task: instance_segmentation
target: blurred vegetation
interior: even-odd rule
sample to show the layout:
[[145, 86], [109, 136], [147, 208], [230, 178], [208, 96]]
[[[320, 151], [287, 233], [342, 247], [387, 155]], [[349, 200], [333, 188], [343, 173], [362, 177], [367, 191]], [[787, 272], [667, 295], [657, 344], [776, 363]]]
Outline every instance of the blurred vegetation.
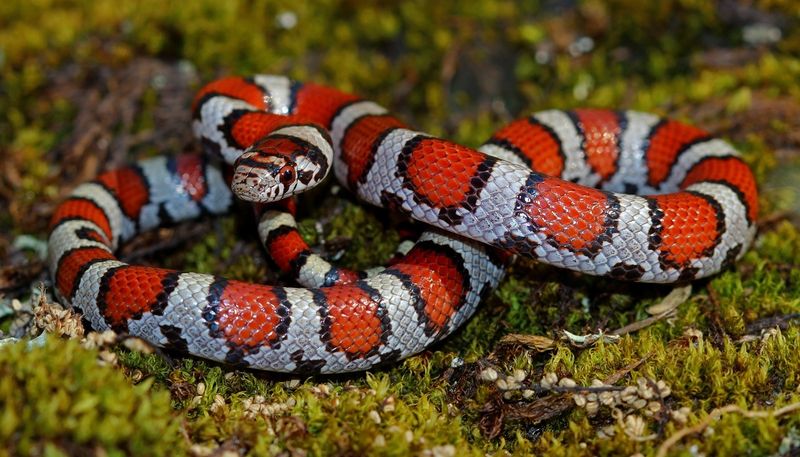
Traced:
[[[661, 411], [688, 408], [687, 427], [701, 422], [716, 408], [735, 403], [745, 409], [772, 409], [800, 401], [800, 330], [786, 317], [800, 312], [800, 189], [800, 13], [794, 0], [678, 0], [488, 1], [457, 2], [325, 0], [196, 2], [11, 0], [0, 3], [0, 201], [9, 211], [0, 211], [0, 253], [8, 264], [19, 257], [10, 240], [23, 233], [45, 240], [48, 214], [74, 176], [64, 145], [73, 139], [89, 88], [101, 87], [100, 98], [125, 90], [108, 82], [148, 58], [190, 75], [186, 94], [218, 75], [264, 72], [330, 84], [377, 101], [424, 131], [475, 146], [513, 117], [542, 108], [588, 106], [646, 110], [692, 120], [733, 142], [752, 165], [761, 184], [762, 223], [756, 245], [734, 269], [699, 284], [676, 316], [619, 339], [580, 349], [560, 340], [547, 352], [508, 348], [497, 341], [507, 333], [558, 336], [561, 329], [581, 334], [622, 327], [647, 317], [647, 309], [669, 292], [669, 288], [615, 284], [518, 260], [501, 286], [463, 330], [429, 352], [371, 373], [329, 378], [293, 378], [234, 370], [191, 358], [169, 362], [158, 355], [119, 349], [119, 370], [95, 365], [95, 352], [85, 352], [72, 342], [50, 339], [43, 348], [27, 350], [24, 343], [0, 350], [0, 454], [73, 455], [251, 454], [256, 455], [530, 455], [651, 455], [684, 425], [667, 415], [644, 416], [645, 431], [635, 436], [606, 409], [591, 417], [584, 408], [571, 408], [549, 421], [507, 420], [490, 433], [491, 404], [516, 409], [533, 400], [504, 400], [495, 383], [479, 381], [477, 373], [489, 364], [503, 371], [521, 370], [533, 380], [550, 371], [586, 386], [636, 364], [618, 386], [635, 384], [640, 377], [664, 381], [672, 390]], [[759, 418], [730, 413], [697, 434], [688, 435], [669, 450], [674, 455], [777, 455], [800, 450], [800, 415]], [[393, 247], [397, 236], [379, 237], [386, 228], [377, 212], [355, 205], [348, 196], [329, 197], [301, 222], [305, 234], [315, 237], [314, 220], [338, 207], [324, 231], [327, 238], [347, 238], [352, 249], [343, 262], [360, 267], [380, 262]], [[235, 253], [234, 233], [244, 231], [229, 217], [217, 226], [225, 241], [211, 232], [168, 261], [184, 267], [258, 281], [267, 274], [264, 263]], [[134, 119], [106, 126], [113, 134], [147, 134], [160, 126], [155, 114], [167, 93], [163, 78], [153, 77], [136, 101]], [[181, 143], [163, 147], [152, 145], [98, 155], [128, 159], [186, 148]], [[85, 165], [92, 173], [106, 165], [86, 159]], [[26, 299], [28, 289], [2, 297]], [[600, 430], [618, 427], [611, 438]]]

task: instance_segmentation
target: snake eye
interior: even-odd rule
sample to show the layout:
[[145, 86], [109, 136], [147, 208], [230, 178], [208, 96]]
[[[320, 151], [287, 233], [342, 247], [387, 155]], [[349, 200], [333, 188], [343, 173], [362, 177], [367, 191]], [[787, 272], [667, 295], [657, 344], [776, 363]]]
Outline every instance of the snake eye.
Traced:
[[290, 185], [295, 181], [296, 177], [296, 173], [294, 167], [290, 165], [284, 165], [279, 171], [279, 178], [282, 184], [286, 186]]

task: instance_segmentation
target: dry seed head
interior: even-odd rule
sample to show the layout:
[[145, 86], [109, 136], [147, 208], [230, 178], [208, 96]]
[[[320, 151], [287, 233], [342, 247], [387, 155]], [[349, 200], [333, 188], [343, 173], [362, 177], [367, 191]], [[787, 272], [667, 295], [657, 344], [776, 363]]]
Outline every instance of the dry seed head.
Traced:
[[542, 378], [540, 382], [541, 387], [545, 389], [550, 389], [559, 382], [558, 376], [552, 372], [547, 372]]
[[671, 389], [663, 380], [659, 380], [656, 385], [657, 387], [660, 398], [664, 398], [668, 397], [671, 393]]
[[586, 411], [589, 416], [593, 416], [596, 415], [599, 410], [599, 403], [595, 402], [587, 402], [586, 407], [585, 406]]
[[513, 372], [513, 378], [516, 382], [520, 383], [524, 381], [525, 380], [527, 375], [524, 370], [520, 369], [515, 369]]
[[480, 372], [480, 377], [483, 381], [492, 382], [496, 381], [498, 379], [498, 375], [497, 371], [492, 368], [486, 368]]
[[684, 424], [688, 421], [688, 416], [692, 410], [688, 407], [682, 407], [677, 410], [673, 410], [670, 412], [672, 419], [679, 423]]
[[107, 330], [103, 332], [90, 332], [83, 341], [82, 344], [85, 348], [90, 349], [108, 346], [114, 343], [117, 338], [117, 334], [112, 330]]
[[624, 426], [627, 433], [632, 436], [643, 436], [645, 429], [645, 422], [643, 418], [637, 415], [632, 414], [626, 417], [624, 422]]
[[216, 451], [216, 447], [202, 445], [200, 444], [194, 444], [190, 447], [191, 455], [199, 457], [205, 457], [213, 455]]
[[520, 383], [513, 377], [507, 377], [506, 379], [508, 386], [508, 390], [516, 390], [520, 388]]
[[777, 336], [779, 333], [778, 329], [775, 327], [767, 329], [763, 330], [762, 329], [761, 339], [762, 341], [766, 341], [773, 337]]
[[648, 399], [648, 400], [654, 397], [655, 393], [652, 388], [648, 385], [643, 385], [640, 383], [637, 389], [637, 392], [640, 397], [644, 399]]
[[623, 402], [628, 403], [632, 403], [638, 399], [637, 391], [636, 387], [632, 386], [627, 386], [622, 390], [620, 394], [620, 398]]
[[605, 391], [598, 394], [598, 399], [600, 403], [604, 405], [609, 406], [617, 402], [616, 401], [615, 392]]
[[508, 390], [508, 384], [505, 379], [501, 378], [496, 381], [496, 386], [501, 390]]
[[132, 351], [141, 353], [146, 354], [150, 354], [154, 352], [154, 348], [151, 344], [140, 338], [134, 337], [129, 337], [124, 339], [123, 344], [126, 348]]
[[116, 353], [107, 350], [103, 350], [99, 352], [99, 361], [100, 365], [116, 365], [118, 360]]
[[450, 444], [435, 446], [430, 450], [430, 455], [433, 457], [454, 457], [456, 454], [456, 450], [454, 445]]
[[215, 395], [214, 400], [209, 410], [213, 413], [215, 413], [223, 409], [225, 405], [225, 401], [223, 397], [219, 394]]
[[142, 371], [138, 369], [136, 369], [131, 372], [130, 376], [132, 381], [137, 382], [141, 381], [143, 379], [144, 375]]
[[577, 383], [573, 380], [569, 378], [561, 378], [563, 379], [559, 380], [558, 384], [560, 387], [573, 388], [577, 386]]
[[381, 422], [381, 418], [378, 412], [374, 410], [370, 410], [372, 411], [369, 411], [368, 416], [375, 424], [380, 424]]
[[391, 412], [395, 410], [395, 400], [393, 396], [389, 396], [384, 400], [382, 408], [384, 412]]
[[598, 438], [605, 439], [607, 439], [615, 436], [616, 432], [616, 427], [613, 425], [607, 425], [609, 426], [602, 427], [598, 432]]
[[692, 328], [691, 328], [684, 330], [683, 335], [689, 338], [696, 340], [701, 340], [703, 339], [703, 335], [702, 331]]
[[524, 391], [523, 389], [522, 395], [524, 399], [529, 399], [533, 397], [535, 393], [533, 390], [529, 389], [525, 389]]

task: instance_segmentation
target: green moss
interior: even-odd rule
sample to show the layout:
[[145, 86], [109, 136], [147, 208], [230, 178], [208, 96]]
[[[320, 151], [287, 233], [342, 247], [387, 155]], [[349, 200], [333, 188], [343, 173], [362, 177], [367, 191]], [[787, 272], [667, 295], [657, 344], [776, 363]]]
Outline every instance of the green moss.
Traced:
[[[327, 226], [323, 225], [323, 232], [326, 237], [326, 241], [344, 245], [344, 252], [340, 259], [341, 263], [355, 269], [363, 269], [382, 264], [393, 255], [399, 241], [399, 235], [386, 222], [378, 218], [387, 216], [369, 208], [347, 201], [342, 202], [335, 215]], [[305, 220], [306, 224], [313, 223], [321, 216], [325, 220], [325, 212], [318, 213], [318, 217]]]
[[[193, 243], [190, 249], [170, 259], [167, 266], [172, 268], [209, 274], [214, 274], [246, 281], [263, 282], [268, 276], [267, 269], [265, 263], [259, 260], [263, 249], [258, 241], [252, 238], [255, 234], [255, 230], [237, 227], [237, 219], [233, 217], [224, 217], [215, 222], [211, 231], [206, 234], [197, 242]], [[240, 238], [244, 241], [231, 242]], [[245, 217], [243, 220], [253, 222]]]
[[748, 256], [748, 260], [755, 263], [760, 261], [772, 264], [793, 266], [800, 264], [800, 229], [793, 225], [787, 221], [783, 221], [773, 230], [766, 233], [757, 240], [757, 245], [758, 249]]
[[115, 368], [98, 366], [97, 352], [81, 349], [76, 342], [50, 338], [43, 347], [28, 348], [24, 343], [5, 346], [0, 350], [0, 408], [3, 412], [0, 418], [0, 455], [28, 455], [85, 454], [102, 451], [109, 455], [172, 455], [183, 450], [184, 442], [180, 437], [178, 423], [166, 392], [152, 388], [152, 379], [134, 386]]

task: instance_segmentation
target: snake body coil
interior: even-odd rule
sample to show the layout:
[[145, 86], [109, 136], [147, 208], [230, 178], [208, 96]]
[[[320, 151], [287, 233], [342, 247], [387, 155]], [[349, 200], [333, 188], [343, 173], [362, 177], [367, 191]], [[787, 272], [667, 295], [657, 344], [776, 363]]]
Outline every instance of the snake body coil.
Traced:
[[369, 277], [345, 275], [310, 253], [297, 235], [291, 218], [275, 211], [262, 221], [260, 232], [277, 263], [309, 288], [287, 288], [247, 283], [208, 275], [126, 264], [114, 258], [114, 249], [140, 232], [165, 224], [229, 211], [234, 200], [221, 171], [200, 155], [160, 157], [108, 172], [76, 188], [53, 216], [49, 247], [50, 270], [60, 297], [82, 311], [94, 328], [126, 331], [160, 345], [219, 361], [275, 371], [351, 372], [417, 353], [461, 325], [502, 277], [507, 252], [532, 257], [553, 265], [593, 274], [644, 282], [676, 282], [712, 275], [736, 260], [747, 249], [755, 233], [757, 194], [753, 174], [730, 145], [686, 124], [638, 112], [597, 110], [543, 111], [503, 127], [479, 151], [411, 130], [376, 104], [324, 86], [294, 83], [283, 77], [260, 75], [250, 78], [224, 78], [202, 88], [194, 103], [194, 128], [205, 147], [234, 165], [232, 188], [242, 199], [266, 202], [287, 197], [320, 181], [331, 168], [340, 182], [366, 202], [390, 208], [462, 238], [439, 232], [426, 233], [405, 256]]

